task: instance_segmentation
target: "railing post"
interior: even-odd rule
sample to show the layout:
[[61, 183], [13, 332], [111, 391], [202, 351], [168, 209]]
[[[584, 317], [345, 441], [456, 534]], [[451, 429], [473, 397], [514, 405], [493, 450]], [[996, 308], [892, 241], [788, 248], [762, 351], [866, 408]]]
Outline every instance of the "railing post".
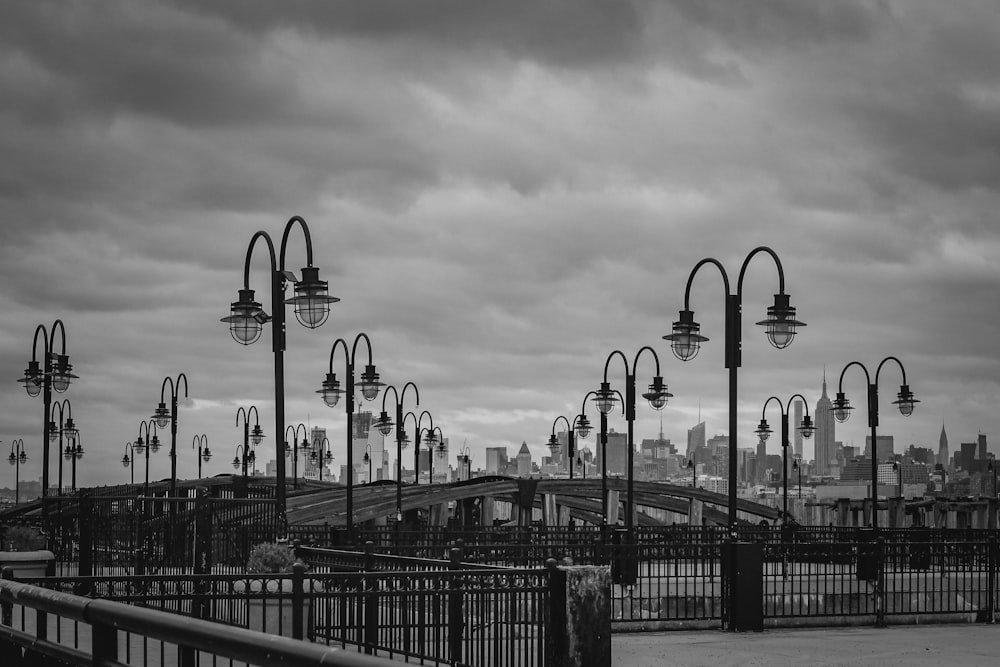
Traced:
[[876, 609], [876, 627], [885, 627], [886, 599], [886, 591], [885, 578], [886, 570], [885, 547], [885, 540], [881, 535], [875, 540], [874, 551], [875, 568], [876, 568], [874, 583], [874, 598]]
[[991, 531], [987, 544], [987, 591], [988, 623], [995, 623], [996, 613], [996, 593], [998, 558], [998, 544], [996, 531]]
[[306, 608], [306, 602], [304, 588], [304, 575], [306, 568], [305, 564], [300, 561], [296, 561], [292, 567], [292, 637], [300, 640], [304, 639], [304, 619]]
[[[81, 491], [78, 496], [79, 508], [79, 540], [78, 577], [89, 577], [93, 575], [93, 512], [91, 498], [87, 493]], [[82, 584], [77, 587], [76, 594], [85, 596], [90, 593], [90, 584]]]
[[548, 617], [546, 625], [548, 633], [546, 644], [547, 649], [546, 664], [552, 667], [563, 667], [568, 651], [566, 596], [566, 573], [558, 568], [557, 560], [549, 558], [546, 562], [546, 566], [549, 576], [549, 600]]
[[[13, 602], [0, 601], [0, 624], [7, 626], [11, 626], [12, 622]], [[3, 567], [0, 573], [0, 579], [9, 580], [13, 580], [13, 569], [10, 567]]]
[[[116, 662], [118, 658], [118, 650], [117, 631], [114, 625], [110, 625], [96, 620], [91, 623], [92, 635], [92, 659], [91, 664], [95, 667], [101, 667], [110, 662]], [[178, 647], [182, 659], [179, 663], [183, 666], [195, 664], [186, 662], [183, 658], [186, 647]], [[190, 650], [192, 658], [195, 652]]]
[[364, 594], [363, 598], [364, 630], [363, 642], [365, 654], [374, 654], [378, 629], [378, 603], [376, 589], [376, 577], [370, 575], [374, 570], [374, 542], [366, 541], [364, 545], [364, 575], [363, 586]]
[[[463, 607], [463, 583], [461, 574], [452, 574], [449, 581], [448, 604], [448, 643], [450, 664], [458, 664], [462, 658], [462, 649], [464, 622]], [[456, 572], [461, 569], [462, 552], [461, 548], [452, 548], [449, 553], [450, 563], [450, 569]]]

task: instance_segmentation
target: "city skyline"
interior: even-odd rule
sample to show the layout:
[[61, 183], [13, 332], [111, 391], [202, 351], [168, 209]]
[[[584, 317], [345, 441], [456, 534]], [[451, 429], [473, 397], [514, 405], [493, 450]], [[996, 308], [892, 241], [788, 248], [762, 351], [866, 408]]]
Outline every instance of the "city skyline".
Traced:
[[[382, 380], [399, 388], [411, 380], [447, 439], [470, 446], [474, 468], [484, 468], [486, 447], [506, 446], [513, 457], [524, 440], [539, 461], [556, 415], [575, 416], [586, 393], [597, 388], [609, 353], [653, 346], [673, 397], [662, 413], [664, 433], [682, 452], [687, 430], [704, 420], [708, 437], [728, 430], [722, 287], [718, 272], [701, 271], [692, 287], [691, 306], [708, 340], [694, 361], [679, 363], [664, 339], [683, 304], [687, 275], [702, 256], [720, 259], [734, 288], [742, 259], [757, 245], [773, 247], [784, 265], [785, 289], [805, 326], [787, 350], [774, 350], [758, 326], [778, 286], [773, 264], [755, 258], [745, 280], [737, 444], [752, 450], [764, 400], [801, 392], [812, 415], [825, 370], [832, 399], [844, 364], [857, 358], [873, 371], [885, 354], [900, 357], [918, 404], [908, 420], [891, 406], [902, 378], [889, 366], [880, 380], [881, 435], [935, 450], [943, 422], [952, 446], [997, 434], [1000, 320], [993, 307], [1000, 289], [998, 203], [1000, 78], [992, 64], [1000, 53], [1000, 9], [988, 3], [689, 3], [513, 2], [500, 10], [447, 1], [396, 12], [380, 3], [323, 7], [111, 1], [97, 9], [38, 2], [10, 6], [0, 31], [5, 99], [0, 108], [2, 245], [0, 252], [0, 452], [22, 437], [30, 458], [20, 478], [40, 478], [43, 405], [16, 382], [31, 359], [34, 327], [62, 319], [76, 379], [67, 393], [86, 453], [77, 463], [78, 486], [123, 483], [122, 449], [158, 405], [162, 379], [185, 372], [191, 400], [179, 407], [177, 474], [194, 477], [193, 435], [206, 433], [214, 456], [205, 474], [228, 473], [243, 431], [235, 425], [238, 406], [257, 405], [265, 436], [260, 461], [274, 457], [271, 325], [254, 346], [237, 346], [221, 322], [241, 286], [246, 246], [257, 229], [277, 237], [292, 214], [308, 221], [320, 276], [338, 298], [324, 327], [306, 330], [289, 313], [285, 421], [326, 428], [337, 469], [345, 462], [345, 411], [326, 408], [318, 395], [333, 340], [368, 332]], [[855, 415], [836, 427], [836, 440], [863, 448], [867, 430], [863, 376], [852, 369], [844, 381]], [[635, 442], [658, 435], [661, 416], [643, 403], [637, 409]], [[264, 253], [256, 252], [249, 279], [270, 312]], [[301, 236], [292, 234], [288, 267], [299, 275], [305, 262]], [[170, 475], [163, 448], [149, 460], [151, 480]], [[652, 363], [639, 363], [639, 393], [652, 381]], [[623, 369], [612, 363], [608, 379], [622, 392]], [[624, 432], [625, 418], [613, 412], [608, 427]], [[596, 451], [596, 432], [577, 445]], [[382, 398], [357, 408], [380, 412]]]

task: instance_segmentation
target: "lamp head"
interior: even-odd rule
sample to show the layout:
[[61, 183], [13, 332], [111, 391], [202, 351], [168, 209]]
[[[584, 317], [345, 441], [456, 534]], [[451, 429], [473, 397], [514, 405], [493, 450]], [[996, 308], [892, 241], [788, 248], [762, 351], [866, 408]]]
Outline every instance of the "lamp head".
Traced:
[[123, 466], [124, 467], [128, 468], [130, 464], [130, 458], [128, 454], [126, 454], [128, 453], [124, 454], [121, 461]]
[[152, 417], [158, 428], [166, 428], [167, 425], [170, 424], [171, 416], [170, 410], [166, 408], [165, 402], [160, 402]]
[[795, 320], [795, 308], [789, 305], [789, 295], [783, 294], [774, 294], [774, 304], [767, 309], [767, 318], [757, 324], [765, 327], [766, 333], [770, 343], [777, 349], [782, 349], [790, 345], [796, 333], [797, 327], [806, 326], [803, 322]]
[[667, 389], [662, 377], [658, 375], [653, 377], [653, 381], [649, 386], [648, 391], [642, 395], [654, 410], [662, 410], [667, 403], [669, 398], [673, 396]]
[[294, 283], [295, 296], [285, 300], [285, 304], [293, 305], [296, 318], [303, 326], [313, 329], [322, 325], [328, 318], [331, 304], [340, 300], [327, 293], [328, 282], [319, 279], [319, 271], [317, 267], [303, 267], [302, 272], [302, 279]]
[[250, 442], [254, 445], [259, 445], [261, 442], [264, 436], [263, 432], [259, 424], [255, 424], [251, 430], [250, 437]]
[[362, 374], [359, 384], [359, 388], [365, 400], [371, 401], [378, 397], [379, 388], [385, 383], [379, 382], [379, 374], [377, 373], [374, 365], [366, 365], [365, 370]]
[[262, 309], [261, 303], [254, 301], [254, 290], [248, 289], [239, 289], [237, 301], [231, 303], [231, 315], [220, 319], [221, 321], [229, 324], [231, 334], [234, 340], [243, 345], [249, 345], [259, 340], [262, 330], [262, 325], [271, 319]]
[[27, 394], [31, 397], [38, 396], [41, 391], [44, 376], [38, 361], [32, 359], [29, 363], [28, 367], [24, 372], [24, 376], [17, 381], [23, 384]]
[[687, 361], [695, 357], [700, 348], [700, 344], [709, 338], [700, 335], [700, 326], [693, 318], [693, 311], [685, 310], [679, 311], [679, 320], [673, 323], [672, 333], [664, 336], [665, 340], [671, 341], [671, 349], [675, 356], [682, 361]]
[[62, 393], [67, 390], [72, 380], [78, 377], [72, 373], [72, 367], [68, 360], [68, 355], [59, 354], [54, 356], [55, 360], [53, 364], [52, 379], [52, 388], [57, 392]]
[[850, 412], [853, 408], [849, 403], [843, 392], [838, 392], [832, 406], [833, 413], [836, 420], [841, 423], [846, 422], [849, 418]]
[[388, 436], [392, 431], [394, 424], [392, 420], [389, 416], [386, 411], [381, 411], [380, 416], [371, 424], [384, 436]]
[[809, 415], [803, 417], [799, 430], [803, 438], [809, 439], [815, 431], [815, 428]]
[[580, 414], [577, 419], [576, 428], [576, 433], [579, 438], [586, 439], [591, 432], [592, 426], [585, 414]]
[[547, 445], [551, 450], [554, 455], [560, 450], [561, 446], [555, 434], [551, 434], [549, 439]]
[[766, 419], [762, 418], [758, 427], [755, 432], [757, 434], [761, 441], [767, 441], [772, 431], [767, 423]]
[[326, 373], [326, 379], [322, 382], [321, 389], [315, 393], [320, 393], [325, 404], [331, 408], [336, 406], [343, 391], [338, 380], [335, 373]]
[[608, 382], [602, 382], [599, 390], [596, 391], [593, 400], [598, 410], [603, 414], [608, 414], [614, 409], [617, 399]]
[[896, 400], [893, 404], [897, 405], [900, 412], [905, 418], [912, 414], [915, 404], [920, 400], [915, 399], [907, 384], [902, 384]]

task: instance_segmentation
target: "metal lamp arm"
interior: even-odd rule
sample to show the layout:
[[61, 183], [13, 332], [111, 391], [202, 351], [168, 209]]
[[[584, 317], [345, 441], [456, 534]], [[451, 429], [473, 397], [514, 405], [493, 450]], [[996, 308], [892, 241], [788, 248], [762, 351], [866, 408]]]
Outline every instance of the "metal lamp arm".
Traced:
[[290, 218], [286, 224], [283, 231], [280, 248], [280, 270], [284, 272], [287, 245], [291, 229], [297, 222], [302, 230], [305, 242], [307, 267], [312, 267], [313, 257], [311, 235], [307, 224], [303, 218], [297, 215]]
[[780, 260], [776, 253], [770, 248], [766, 246], [759, 246], [750, 252], [745, 259], [740, 270], [737, 287], [737, 294], [742, 295], [743, 282], [746, 270], [751, 260], [759, 253], [764, 252], [770, 255], [774, 261], [777, 269], [779, 281], [779, 293], [784, 294], [784, 277], [783, 268]]

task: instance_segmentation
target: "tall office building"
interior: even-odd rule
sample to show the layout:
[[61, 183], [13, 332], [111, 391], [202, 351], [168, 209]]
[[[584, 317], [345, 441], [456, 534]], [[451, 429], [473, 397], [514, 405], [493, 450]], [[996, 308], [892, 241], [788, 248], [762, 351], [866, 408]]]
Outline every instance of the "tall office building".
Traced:
[[508, 464], [507, 447], [486, 447], [486, 470], [487, 474], [503, 474], [506, 470]]
[[[621, 433], [617, 432], [612, 429], [607, 434], [607, 475], [625, 476], [627, 465], [627, 454], [628, 450], [627, 433]], [[597, 465], [602, 466], [604, 453], [598, 437], [597, 450]]]
[[705, 447], [706, 441], [706, 433], [705, 422], [702, 421], [692, 428], [688, 430], [687, 439], [687, 445], [686, 456], [689, 460], [694, 458], [694, 453], [697, 449]]
[[529, 477], [531, 474], [532, 463], [531, 462], [531, 452], [524, 441], [521, 446], [516, 457], [517, 465], [517, 473], [518, 477]]
[[[890, 435], [878, 435], [877, 439], [875, 457], [877, 462], [884, 462], [894, 456], [894, 436]], [[871, 435], [866, 435], [864, 456], [869, 457], [872, 455], [871, 446]]]
[[765, 484], [767, 480], [766, 477], [766, 442], [763, 438], [759, 438], [756, 450], [756, 458], [755, 456], [756, 466], [755, 473], [753, 481], [757, 484]]
[[827, 383], [824, 369], [821, 396], [816, 405], [814, 413], [815, 435], [815, 446], [814, 459], [815, 471], [817, 475], [830, 475], [831, 464], [836, 464], [835, 433], [835, 423], [832, 411], [832, 402], [827, 395]]
[[947, 435], [946, 435], [944, 423], [942, 421], [942, 427], [939, 439], [939, 448], [937, 458], [937, 463], [942, 465], [943, 467], [948, 468], [949, 462], [949, 456]]
[[793, 423], [789, 426], [793, 433], [793, 454], [794, 458], [801, 460], [803, 452], [803, 436], [799, 428], [802, 424], [803, 412], [803, 401], [796, 399], [793, 403]]

